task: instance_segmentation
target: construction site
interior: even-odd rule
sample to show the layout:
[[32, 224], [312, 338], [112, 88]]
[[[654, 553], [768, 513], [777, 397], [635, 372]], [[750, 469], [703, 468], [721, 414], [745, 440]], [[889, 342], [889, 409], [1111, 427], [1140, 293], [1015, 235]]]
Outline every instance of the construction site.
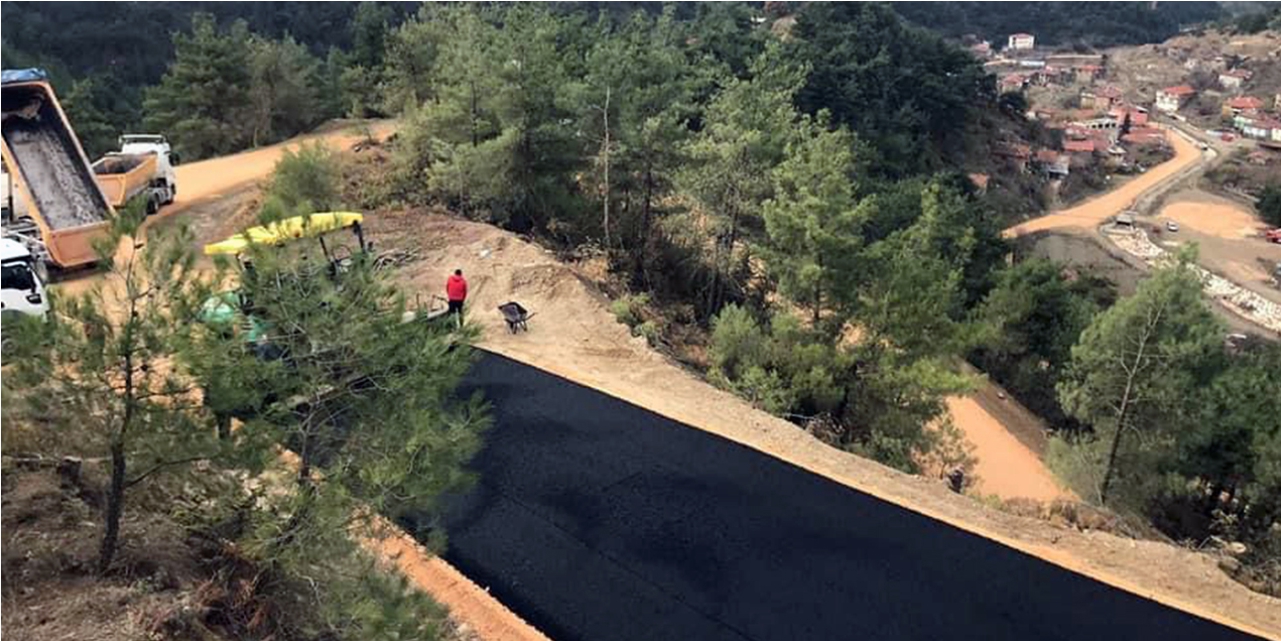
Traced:
[[[973, 462], [963, 489], [940, 474], [909, 474], [837, 447], [720, 385], [620, 322], [609, 294], [618, 290], [597, 258], [572, 259], [536, 239], [435, 206], [405, 205], [318, 214], [256, 227], [266, 188], [282, 158], [309, 148], [325, 148], [347, 166], [382, 168], [405, 123], [393, 119], [337, 120], [287, 142], [181, 164], [162, 130], [121, 136], [118, 149], [94, 161], [86, 154], [46, 75], [5, 71], [3, 98], [5, 320], [51, 315], [50, 298], [69, 298], [113, 286], [97, 251], [118, 211], [136, 207], [146, 219], [136, 237], [120, 243], [115, 260], [127, 263], [152, 234], [189, 229], [196, 273], [213, 273], [252, 245], [279, 246], [315, 235], [334, 273], [368, 253], [414, 304], [407, 318], [442, 319], [448, 274], [465, 275], [465, 321], [475, 329], [474, 357], [455, 397], [483, 396], [492, 422], [467, 470], [475, 484], [443, 496], [430, 512], [382, 516], [390, 533], [361, 546], [448, 610], [454, 638], [483, 640], [728, 639], [1281, 639], [1281, 601], [1233, 580], [1225, 553], [1161, 540], [1080, 499], [1044, 462], [1052, 427], [969, 363], [959, 367], [975, 381], [970, 391], [946, 397], [945, 420], [959, 429]], [[1172, 158], [1084, 202], [1008, 227], [1003, 233], [1019, 259], [1035, 255], [1100, 271], [1126, 296], [1187, 244], [1196, 243], [1204, 298], [1231, 331], [1269, 341], [1281, 338], [1281, 292], [1268, 269], [1281, 262], [1281, 245], [1263, 240], [1264, 225], [1238, 202], [1189, 188], [1223, 153], [1172, 123], [1159, 125]], [[39, 614], [49, 603], [28, 592], [5, 602], [6, 620], [55, 638], [82, 638], [91, 623], [119, 620], [74, 595], [53, 615]], [[11, 486], [6, 475], [6, 533], [54, 518], [40, 513], [61, 489], [38, 484]], [[51, 584], [80, 595], [82, 580]], [[155, 630], [135, 616], [130, 633]], [[146, 551], [125, 547], [128, 564]]]

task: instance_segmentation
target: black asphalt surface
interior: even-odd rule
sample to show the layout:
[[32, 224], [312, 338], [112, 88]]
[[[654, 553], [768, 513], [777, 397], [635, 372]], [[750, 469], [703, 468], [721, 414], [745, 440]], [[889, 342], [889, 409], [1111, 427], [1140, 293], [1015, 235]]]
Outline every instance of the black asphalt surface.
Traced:
[[446, 559], [528, 621], [557, 641], [850, 639], [1119, 640], [1149, 639], [1209, 641], [1252, 637], [1116, 589], [856, 491], [760, 453], [530, 367], [486, 354], [471, 371], [467, 386], [481, 388], [492, 402], [495, 424], [473, 465], [481, 480], [469, 494], [454, 501], [442, 520], [450, 539]]

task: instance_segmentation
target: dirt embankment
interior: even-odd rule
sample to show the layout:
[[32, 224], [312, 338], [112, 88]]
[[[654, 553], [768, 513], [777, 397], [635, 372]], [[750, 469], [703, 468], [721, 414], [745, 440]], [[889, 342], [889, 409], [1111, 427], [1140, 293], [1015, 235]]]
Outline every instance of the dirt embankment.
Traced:
[[[1082, 532], [1056, 524], [1001, 513], [946, 490], [941, 482], [907, 475], [828, 446], [788, 422], [756, 410], [737, 397], [717, 389], [650, 349], [641, 338], [635, 338], [609, 314], [604, 298], [586, 277], [539, 247], [491, 226], [427, 214], [388, 213], [371, 216], [371, 230], [381, 246], [420, 250], [422, 259], [404, 268], [402, 278], [411, 290], [427, 295], [441, 292], [446, 274], [462, 268], [470, 280], [469, 316], [484, 329], [481, 346], [754, 448], [847, 485], [1119, 587], [1216, 620], [1281, 636], [1281, 602], [1252, 592], [1224, 575], [1212, 557], [1163, 543], [1130, 540], [1099, 532]], [[495, 307], [513, 299], [536, 313], [528, 333], [510, 334]]]

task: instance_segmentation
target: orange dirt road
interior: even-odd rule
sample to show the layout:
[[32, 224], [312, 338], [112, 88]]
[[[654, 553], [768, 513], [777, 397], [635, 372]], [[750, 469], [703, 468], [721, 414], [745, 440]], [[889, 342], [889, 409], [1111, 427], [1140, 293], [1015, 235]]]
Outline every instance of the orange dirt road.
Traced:
[[[973, 447], [972, 453], [976, 461], [974, 471], [978, 478], [974, 488], [980, 494], [995, 495], [1003, 499], [1028, 498], [1047, 501], [1072, 496], [1060, 486], [1038, 455], [1017, 440], [1006, 426], [969, 396], [956, 396], [947, 398], [947, 405], [954, 423]], [[1005, 229], [1004, 236], [1011, 238], [1038, 231], [1066, 228], [1090, 229], [1126, 209], [1142, 194], [1197, 162], [1202, 155], [1195, 145], [1176, 133], [1167, 131], [1166, 135], [1175, 150], [1175, 157], [1117, 188], [1089, 200], [1077, 206]]]
[[1175, 157], [1151, 169], [1142, 175], [1112, 190], [1091, 199], [1077, 206], [1019, 224], [1005, 230], [1004, 234], [1008, 239], [1034, 232], [1062, 228], [1091, 228], [1130, 207], [1133, 202], [1145, 192], [1196, 163], [1201, 157], [1201, 153], [1194, 144], [1177, 134], [1167, 130], [1166, 135], [1175, 152]]
[[974, 450], [976, 461], [974, 473], [977, 477], [973, 490], [980, 495], [995, 495], [1003, 499], [1026, 498], [1044, 501], [1072, 497], [1059, 484], [1036, 453], [1015, 438], [1005, 426], [970, 397], [953, 396], [947, 399], [946, 404], [953, 421], [962, 431]]
[[[296, 150], [303, 144], [320, 141], [335, 149], [349, 147], [363, 138], [364, 134], [358, 130], [359, 124], [337, 124], [335, 128], [291, 139], [285, 142], [232, 155], [199, 161], [176, 167], [178, 194], [174, 204], [161, 211], [159, 217], [171, 215], [200, 200], [219, 197], [247, 184], [261, 179], [269, 175], [286, 150]], [[383, 138], [394, 129], [394, 124], [388, 120], [369, 123], [369, 131], [374, 137]]]

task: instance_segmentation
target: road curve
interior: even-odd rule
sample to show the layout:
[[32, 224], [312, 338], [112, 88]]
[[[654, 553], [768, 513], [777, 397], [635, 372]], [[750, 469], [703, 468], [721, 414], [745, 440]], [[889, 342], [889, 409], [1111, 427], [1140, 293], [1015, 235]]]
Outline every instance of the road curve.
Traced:
[[1202, 153], [1196, 145], [1177, 133], [1167, 129], [1166, 135], [1176, 153], [1174, 157], [1115, 189], [1092, 198], [1078, 205], [1015, 225], [1005, 230], [1003, 234], [1008, 239], [1040, 231], [1065, 228], [1075, 228], [1088, 229], [1096, 226], [1128, 208], [1148, 190], [1161, 187], [1166, 180], [1177, 177], [1182, 171], [1202, 160]]

